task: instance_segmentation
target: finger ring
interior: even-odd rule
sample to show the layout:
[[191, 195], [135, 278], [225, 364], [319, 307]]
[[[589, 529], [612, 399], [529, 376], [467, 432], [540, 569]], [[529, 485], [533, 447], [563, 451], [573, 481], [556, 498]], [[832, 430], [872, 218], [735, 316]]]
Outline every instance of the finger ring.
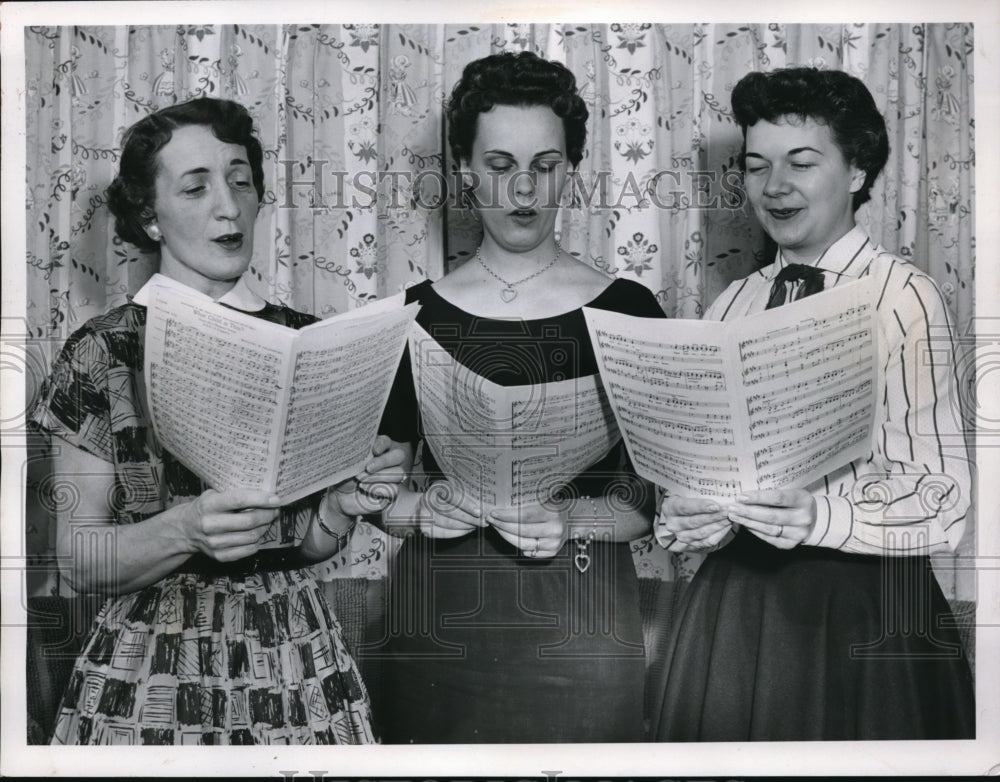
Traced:
[[776, 535], [776, 537], [782, 537], [784, 527], [780, 525], [778, 527], [778, 531]]

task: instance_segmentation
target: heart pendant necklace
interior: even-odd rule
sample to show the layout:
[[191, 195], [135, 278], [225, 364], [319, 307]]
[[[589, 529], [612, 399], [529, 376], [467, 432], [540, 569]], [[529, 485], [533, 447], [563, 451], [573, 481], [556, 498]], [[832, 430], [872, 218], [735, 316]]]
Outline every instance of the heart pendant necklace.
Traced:
[[542, 268], [522, 279], [514, 282], [509, 282], [492, 270], [486, 263], [483, 258], [479, 247], [476, 248], [476, 259], [489, 274], [500, 282], [504, 286], [500, 291], [500, 297], [506, 303], [510, 303], [516, 298], [517, 294], [516, 286], [520, 285], [539, 276], [550, 269], [556, 263], [562, 252], [562, 248], [558, 247], [555, 255], [551, 261]]

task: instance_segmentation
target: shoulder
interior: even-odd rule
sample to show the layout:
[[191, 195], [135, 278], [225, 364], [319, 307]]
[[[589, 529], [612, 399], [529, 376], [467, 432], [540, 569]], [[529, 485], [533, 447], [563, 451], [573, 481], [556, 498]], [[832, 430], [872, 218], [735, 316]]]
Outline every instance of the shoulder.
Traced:
[[60, 353], [59, 361], [89, 364], [116, 359], [123, 363], [133, 364], [137, 362], [140, 346], [140, 334], [146, 318], [146, 308], [130, 302], [110, 310], [87, 321], [68, 338]]
[[433, 292], [433, 283], [430, 279], [426, 279], [405, 289], [405, 301], [407, 304], [415, 302], [424, 303], [425, 298]]
[[626, 279], [616, 278], [608, 285], [604, 289], [588, 306], [640, 317], [654, 317], [661, 318], [666, 317], [656, 297], [649, 288], [638, 282]]
[[934, 279], [909, 261], [877, 248], [877, 252], [871, 260], [867, 272], [876, 279], [879, 291], [878, 304], [879, 310], [895, 309], [903, 321], [926, 318], [936, 320], [944, 316], [948, 306], [940, 288]]
[[[703, 320], [725, 320], [731, 309], [738, 300], [747, 301], [747, 297], [753, 298], [762, 285], [769, 285], [774, 273], [774, 264], [772, 263], [746, 276], [733, 281], [715, 298], [703, 314]], [[738, 313], [741, 308], [737, 308]]]

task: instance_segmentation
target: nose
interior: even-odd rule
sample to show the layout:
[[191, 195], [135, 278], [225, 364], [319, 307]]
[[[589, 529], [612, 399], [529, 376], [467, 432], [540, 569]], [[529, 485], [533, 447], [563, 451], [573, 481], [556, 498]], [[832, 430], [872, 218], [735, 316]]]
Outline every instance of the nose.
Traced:
[[533, 172], [522, 170], [515, 173], [515, 192], [521, 196], [531, 196], [535, 191], [536, 187], [535, 176]]
[[215, 217], [220, 220], [234, 220], [240, 216], [241, 211], [241, 207], [238, 199], [228, 184], [229, 183], [223, 182], [221, 187], [215, 187], [216, 197], [213, 204], [213, 212]]
[[765, 196], [779, 196], [787, 192], [788, 186], [785, 168], [782, 166], [774, 165], [770, 167], [764, 186], [763, 192]]

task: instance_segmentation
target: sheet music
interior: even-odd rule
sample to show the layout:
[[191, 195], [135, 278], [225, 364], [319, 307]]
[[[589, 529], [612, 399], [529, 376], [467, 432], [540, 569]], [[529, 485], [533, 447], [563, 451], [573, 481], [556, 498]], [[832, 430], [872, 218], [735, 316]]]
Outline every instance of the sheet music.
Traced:
[[409, 341], [425, 439], [453, 488], [483, 510], [540, 501], [550, 498], [559, 488], [608, 453], [620, 437], [608, 399], [597, 375], [549, 383], [521, 386], [501, 386], [481, 377], [458, 362], [417, 324]]
[[867, 277], [782, 307], [728, 322], [642, 319], [601, 310], [585, 309], [588, 326], [606, 388], [635, 468], [641, 476], [681, 494], [732, 498], [746, 489], [800, 487], [869, 452], [877, 392], [877, 329], [874, 282]]
[[144, 365], [149, 409], [157, 439], [178, 459], [215, 489], [250, 488], [276, 492], [287, 504], [360, 472], [369, 457], [378, 424], [417, 306], [404, 307], [400, 297], [377, 302], [359, 310], [312, 324], [298, 331], [221, 306], [193, 291], [158, 285], [151, 288], [148, 306]]

